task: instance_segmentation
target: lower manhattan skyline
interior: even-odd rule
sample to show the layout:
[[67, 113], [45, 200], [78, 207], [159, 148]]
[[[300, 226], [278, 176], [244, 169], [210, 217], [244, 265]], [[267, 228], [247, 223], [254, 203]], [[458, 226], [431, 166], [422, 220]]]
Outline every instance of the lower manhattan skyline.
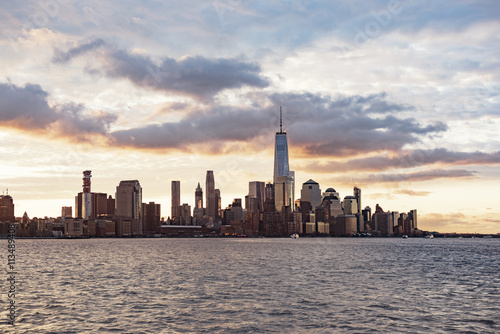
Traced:
[[[366, 5], [344, 2], [328, 4], [295, 2], [288, 4], [256, 4], [243, 1], [219, 1], [201, 4], [140, 4], [115, 2], [100, 5], [55, 1], [51, 7], [32, 0], [23, 6], [8, 3], [0, 4], [0, 189], [14, 198], [16, 218], [27, 212], [30, 217], [60, 217], [62, 207], [72, 206], [75, 213], [75, 195], [82, 191], [82, 170], [92, 170], [92, 192], [114, 194], [122, 180], [138, 180], [142, 188], [142, 202], [162, 204], [162, 217], [171, 216], [171, 181], [180, 180], [180, 204], [187, 203], [195, 209], [195, 191], [199, 183], [203, 191], [203, 207], [207, 206], [206, 172], [214, 171], [215, 189], [220, 189], [222, 208], [226, 208], [236, 198], [244, 199], [251, 181], [272, 182], [276, 131], [287, 133], [289, 168], [295, 175], [294, 199], [300, 198], [302, 184], [314, 179], [323, 191], [332, 187], [343, 197], [352, 195], [354, 186], [362, 189], [363, 206], [405, 212], [417, 209], [420, 230], [465, 233], [500, 233], [500, 136], [498, 42], [500, 7], [487, 1], [455, 4], [431, 3], [424, 5], [411, 1], [376, 1]], [[280, 105], [284, 114], [280, 130]]]

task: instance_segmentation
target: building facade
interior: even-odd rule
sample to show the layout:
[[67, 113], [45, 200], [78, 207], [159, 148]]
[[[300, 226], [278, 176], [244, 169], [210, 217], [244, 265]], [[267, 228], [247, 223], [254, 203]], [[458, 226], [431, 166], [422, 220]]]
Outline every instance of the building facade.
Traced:
[[171, 216], [172, 220], [175, 217], [179, 217], [179, 209], [181, 201], [180, 198], [180, 181], [172, 181], [171, 184]]
[[143, 233], [142, 208], [142, 189], [138, 180], [127, 180], [125, 181], [121, 181], [116, 190], [115, 200], [116, 206], [115, 211], [115, 215], [121, 217], [133, 219], [132, 234], [135, 235], [139, 235]]

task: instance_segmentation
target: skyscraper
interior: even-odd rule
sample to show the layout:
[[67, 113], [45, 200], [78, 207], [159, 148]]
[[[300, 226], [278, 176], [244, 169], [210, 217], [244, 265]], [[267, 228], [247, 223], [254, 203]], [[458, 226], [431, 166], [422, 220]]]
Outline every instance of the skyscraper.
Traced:
[[361, 189], [357, 187], [354, 187], [353, 192], [355, 198], [357, 203], [357, 217], [358, 231], [360, 232], [364, 232], [365, 225], [363, 219], [362, 213], [361, 198]]
[[356, 197], [357, 205], [357, 210], [360, 215], [362, 210], [361, 201], [361, 189], [357, 187], [354, 187], [353, 192], [355, 199]]
[[286, 132], [283, 132], [282, 125], [282, 111], [280, 106], [280, 131], [276, 133], [275, 140], [274, 170], [273, 182], [276, 183], [279, 176], [289, 176], [288, 146], [287, 143], [287, 136]]
[[180, 181], [172, 181], [171, 184], [171, 216], [172, 220], [175, 217], [179, 217], [180, 197]]
[[317, 206], [321, 205], [321, 190], [318, 183], [311, 179], [304, 183], [303, 182], [301, 193], [301, 201], [305, 202], [309, 202], [311, 204], [311, 208], [314, 212], [314, 210]]
[[217, 216], [217, 207], [215, 189], [215, 187], [214, 176], [213, 171], [208, 170], [206, 176], [206, 214], [210, 217], [214, 218], [214, 220]]
[[87, 171], [83, 171], [83, 197], [82, 214], [82, 218], [86, 220], [90, 219], [92, 214], [92, 208], [91, 187], [91, 171], [89, 170], [85, 170]]
[[138, 180], [128, 180], [126, 181], [121, 181], [116, 190], [115, 203], [116, 204], [115, 215], [121, 217], [133, 219], [132, 234], [139, 235], [143, 233], [142, 218], [142, 189]]
[[249, 182], [249, 198], [253, 198], [257, 199], [258, 203], [258, 211], [262, 213], [264, 205], [265, 197], [265, 182], [255, 181], [251, 181], [253, 182]]
[[8, 195], [0, 195], [0, 222], [15, 222], [14, 206], [13, 199], [10, 195], [6, 194]]
[[198, 185], [195, 191], [195, 208], [200, 209], [204, 208], [203, 207], [203, 191], [200, 185], [200, 183], [198, 183]]
[[290, 206], [293, 211], [294, 207], [294, 172], [290, 172], [289, 168], [287, 136], [286, 132], [283, 132], [282, 123], [282, 110], [280, 106], [280, 131], [276, 133], [275, 140], [274, 172], [273, 180], [274, 184], [274, 198], [276, 211], [281, 211], [283, 206]]
[[160, 225], [161, 211], [161, 205], [154, 202], [149, 202], [149, 204], [145, 203], [142, 203], [143, 223], [143, 233], [151, 235], [157, 233]]
[[289, 206], [293, 212], [294, 206], [294, 194], [293, 196], [294, 181], [293, 177], [289, 176], [279, 176], [275, 182], [274, 187], [274, 191], [275, 197], [274, 195], [275, 207], [276, 211], [281, 211], [283, 206]]

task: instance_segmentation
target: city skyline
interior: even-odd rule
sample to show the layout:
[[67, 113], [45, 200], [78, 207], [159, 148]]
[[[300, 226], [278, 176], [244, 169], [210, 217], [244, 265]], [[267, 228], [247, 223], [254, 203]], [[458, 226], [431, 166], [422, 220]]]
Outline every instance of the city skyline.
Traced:
[[188, 4], [181, 2], [135, 4], [131, 2], [71, 3], [54, 0], [49, 6], [37, 1], [0, 4], [0, 156], [0, 190], [8, 189], [15, 201], [16, 216], [58, 216], [63, 206], [74, 206], [74, 196], [81, 191], [81, 170], [92, 170], [92, 192], [112, 194], [121, 180], [138, 180], [144, 190], [143, 202], [162, 203], [164, 217], [168, 216], [171, 181], [181, 180], [181, 202], [195, 208], [194, 192], [199, 182], [206, 197], [206, 170], [214, 170], [215, 188], [220, 189], [223, 207], [248, 193], [248, 181], [273, 182], [273, 140], [279, 125], [279, 105], [283, 111], [283, 131], [288, 133], [290, 167], [295, 171], [295, 198], [299, 198], [301, 185], [312, 178], [324, 189], [332, 187], [344, 197], [356, 186], [363, 190], [363, 204], [404, 211], [419, 209], [419, 227], [430, 231], [500, 233], [498, 190], [500, 186], [499, 92], [498, 37], [500, 6], [492, 2], [426, 3], [412, 1], [334, 2], [300, 2], [260, 4], [242, 1], [219, 0], [211, 3]]

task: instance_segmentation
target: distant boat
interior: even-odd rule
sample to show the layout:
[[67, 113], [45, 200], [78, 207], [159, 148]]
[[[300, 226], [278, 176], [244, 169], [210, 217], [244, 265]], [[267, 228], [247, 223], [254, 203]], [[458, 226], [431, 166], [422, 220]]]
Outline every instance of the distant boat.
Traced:
[[293, 234], [292, 235], [291, 233], [290, 238], [294, 239], [298, 239], [299, 237], [300, 236], [296, 233]]
[[483, 238], [492, 238], [492, 236], [490, 235], [487, 235], [483, 236]]
[[402, 235], [403, 240], [404, 239], [408, 239], [408, 235], [404, 234], [406, 235]]
[[430, 234], [431, 235], [426, 235], [425, 238], [433, 239], [434, 237], [434, 235]]

